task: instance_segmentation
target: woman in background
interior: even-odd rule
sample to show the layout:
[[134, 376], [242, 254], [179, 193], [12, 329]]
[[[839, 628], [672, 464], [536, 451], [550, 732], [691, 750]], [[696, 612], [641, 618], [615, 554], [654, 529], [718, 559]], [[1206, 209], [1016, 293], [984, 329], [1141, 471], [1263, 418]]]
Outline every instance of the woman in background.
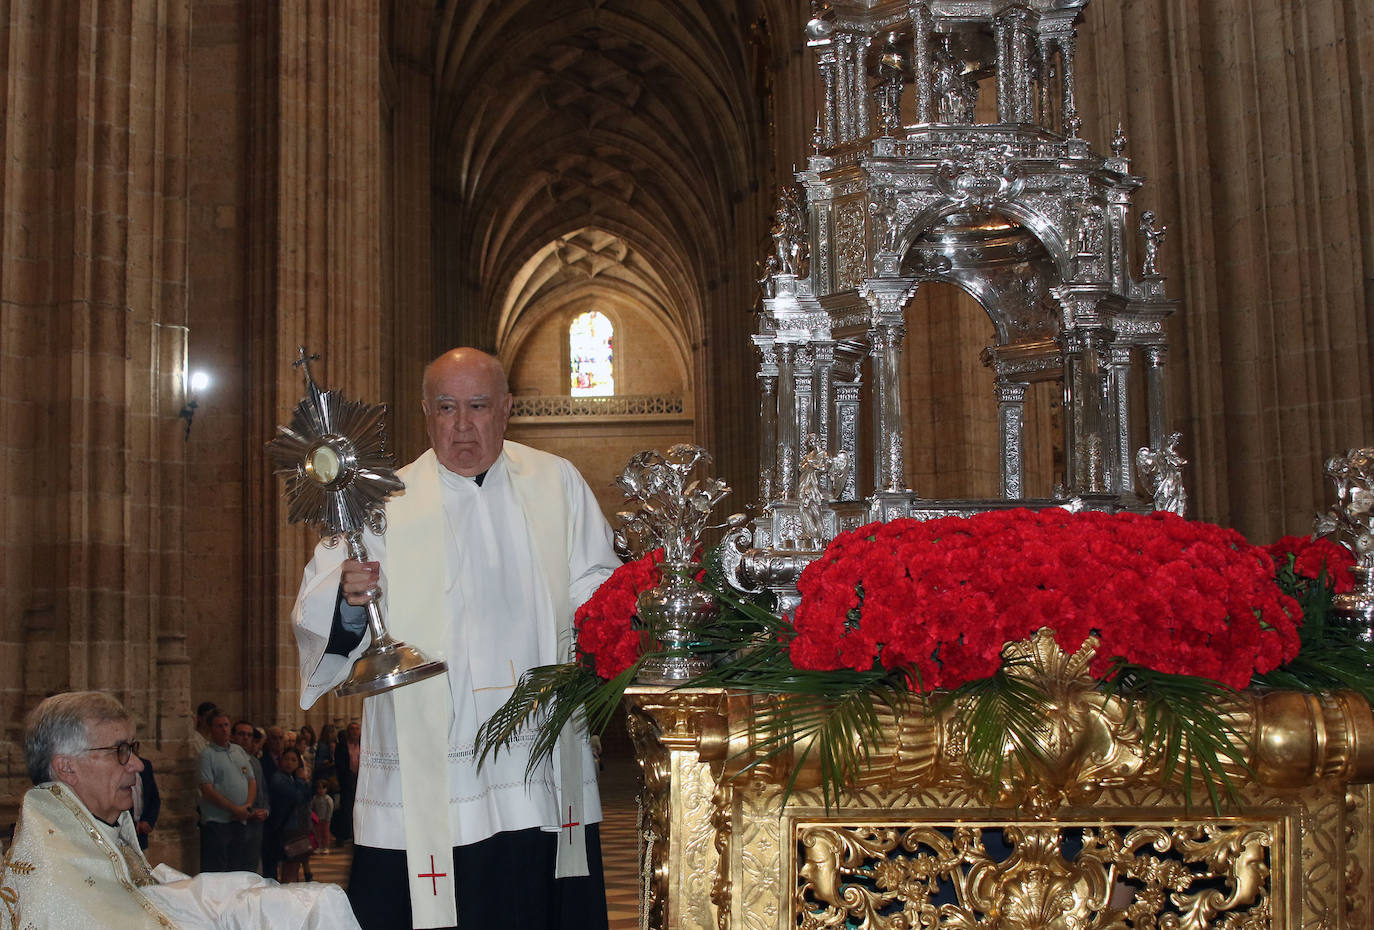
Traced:
[[297, 750], [289, 745], [281, 754], [277, 770], [270, 778], [271, 813], [267, 822], [264, 841], [277, 843], [281, 851], [280, 882], [287, 883], [299, 881], [301, 864], [308, 860], [313, 850], [313, 838], [310, 821], [311, 785]]

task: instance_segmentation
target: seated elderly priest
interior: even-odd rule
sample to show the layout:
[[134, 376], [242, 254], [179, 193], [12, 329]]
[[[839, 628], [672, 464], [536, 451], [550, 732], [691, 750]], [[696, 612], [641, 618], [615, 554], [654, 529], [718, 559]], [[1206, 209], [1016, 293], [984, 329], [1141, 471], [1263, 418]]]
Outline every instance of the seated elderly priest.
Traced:
[[141, 850], [130, 813], [137, 774], [142, 768], [132, 722], [120, 702], [101, 692], [71, 692], [48, 697], [29, 714], [24, 737], [25, 762], [35, 786], [25, 794], [13, 841], [0, 876], [0, 929], [129, 930], [136, 928], [301, 928], [307, 930], [358, 927], [341, 889], [332, 885], [292, 885], [289, 889], [248, 872], [208, 873], [192, 879], [164, 865], [151, 869]]

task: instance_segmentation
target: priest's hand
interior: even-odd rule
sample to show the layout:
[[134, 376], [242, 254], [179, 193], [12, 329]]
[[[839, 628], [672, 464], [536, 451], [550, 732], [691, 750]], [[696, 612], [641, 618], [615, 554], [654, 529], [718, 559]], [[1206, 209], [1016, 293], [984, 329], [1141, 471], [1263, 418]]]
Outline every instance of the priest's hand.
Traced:
[[349, 558], [342, 564], [341, 587], [345, 602], [356, 607], [364, 606], [376, 596], [380, 573], [380, 563], [375, 561], [363, 563]]

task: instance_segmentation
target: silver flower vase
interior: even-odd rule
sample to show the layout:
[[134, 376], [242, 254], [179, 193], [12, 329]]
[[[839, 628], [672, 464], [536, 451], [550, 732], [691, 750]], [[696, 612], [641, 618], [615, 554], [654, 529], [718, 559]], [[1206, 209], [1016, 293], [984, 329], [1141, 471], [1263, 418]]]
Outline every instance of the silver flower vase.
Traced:
[[718, 616], [718, 606], [713, 595], [693, 583], [688, 576], [693, 563], [685, 562], [663, 563], [661, 583], [638, 596], [637, 613], [642, 653], [659, 653], [650, 656], [641, 667], [637, 680], [646, 684], [681, 685], [705, 673], [712, 665], [710, 657], [697, 652], [702, 632]]

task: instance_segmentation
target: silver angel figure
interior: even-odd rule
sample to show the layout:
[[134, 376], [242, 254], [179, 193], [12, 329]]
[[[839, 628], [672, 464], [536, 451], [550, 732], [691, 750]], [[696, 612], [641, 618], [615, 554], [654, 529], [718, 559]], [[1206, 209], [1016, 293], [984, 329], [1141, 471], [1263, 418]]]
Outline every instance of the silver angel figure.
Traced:
[[1139, 229], [1144, 245], [1144, 256], [1142, 266], [1142, 276], [1159, 276], [1157, 265], [1158, 253], [1167, 232], [1167, 225], [1155, 229], [1155, 214], [1151, 211], [1146, 211], [1142, 214]]
[[770, 234], [774, 244], [775, 273], [805, 277], [809, 271], [808, 233], [805, 210], [795, 189], [784, 187], [779, 189], [778, 199]]
[[874, 192], [874, 199], [869, 205], [869, 210], [875, 221], [876, 251], [896, 252], [900, 235], [899, 199], [895, 190], [891, 188], [876, 188]]
[[1318, 517], [1316, 523], [1316, 535], [1333, 535], [1345, 542], [1361, 567], [1367, 570], [1374, 570], [1374, 448], [1348, 450], [1344, 456], [1332, 456], [1325, 464], [1325, 472], [1335, 485], [1337, 503], [1325, 514]]
[[819, 547], [828, 541], [824, 517], [824, 505], [835, 498], [835, 488], [844, 486], [849, 467], [849, 454], [842, 450], [833, 455], [827, 453], [816, 433], [809, 433], [806, 440], [807, 451], [800, 460], [799, 499], [803, 535], [814, 545]]
[[949, 37], [945, 36], [942, 43], [934, 50], [934, 70], [933, 85], [936, 98], [937, 121], [946, 124], [973, 123], [978, 86], [970, 81], [965, 73], [964, 62], [955, 56], [950, 46]]
[[793, 253], [789, 220], [784, 199], [780, 196], [778, 205], [775, 211], [775, 219], [770, 232], [774, 245], [774, 255], [778, 273], [785, 274], [796, 274], [796, 269], [792, 257]]
[[1166, 440], [1163, 449], [1158, 451], [1145, 446], [1138, 450], [1136, 457], [1136, 467], [1146, 494], [1152, 497], [1155, 510], [1170, 511], [1181, 516], [1185, 515], [1187, 503], [1185, 490], [1183, 486], [1181, 470], [1186, 461], [1178, 452], [1178, 445], [1181, 439], [1181, 432], [1172, 432]]

